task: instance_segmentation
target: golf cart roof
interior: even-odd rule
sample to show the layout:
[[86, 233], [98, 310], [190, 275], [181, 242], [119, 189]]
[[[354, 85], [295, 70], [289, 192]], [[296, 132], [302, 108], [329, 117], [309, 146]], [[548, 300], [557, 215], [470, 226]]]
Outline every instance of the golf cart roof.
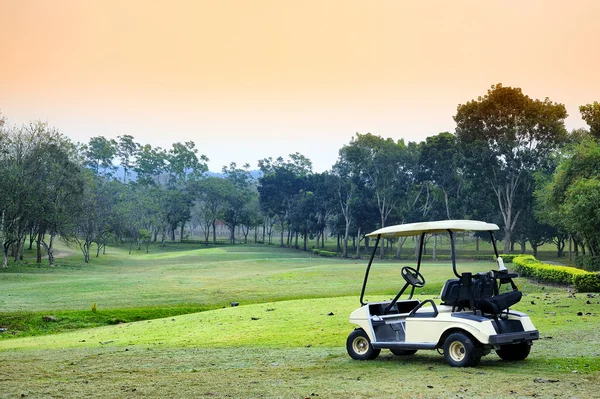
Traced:
[[471, 220], [445, 220], [441, 221], [422, 222], [389, 226], [375, 231], [366, 235], [369, 237], [375, 237], [380, 235], [384, 238], [389, 238], [419, 235], [423, 233], [435, 234], [436, 233], [444, 233], [450, 230], [454, 232], [461, 231], [496, 231], [500, 228], [495, 224]]

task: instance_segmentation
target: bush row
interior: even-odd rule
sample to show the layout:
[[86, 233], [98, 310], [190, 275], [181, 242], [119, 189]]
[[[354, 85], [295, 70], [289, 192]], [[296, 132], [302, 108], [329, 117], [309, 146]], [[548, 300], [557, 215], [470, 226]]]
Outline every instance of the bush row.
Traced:
[[312, 249], [313, 254], [315, 254], [319, 256], [330, 257], [335, 257], [342, 254], [338, 254], [338, 253], [325, 250], [317, 249]]
[[[187, 244], [199, 244], [206, 245], [206, 241], [204, 240], [199, 240], [183, 239], [185, 240], [180, 240], [180, 243]], [[231, 241], [229, 240], [218, 240], [215, 242], [211, 240], [209, 240], [208, 245], [231, 245]]]
[[523, 276], [531, 277], [539, 281], [561, 284], [574, 285], [577, 290], [581, 292], [600, 292], [600, 273], [584, 271], [573, 267], [552, 265], [540, 262], [534, 257], [530, 255], [524, 255], [513, 258], [513, 266], [516, 272]]
[[584, 255], [580, 255], [575, 258], [575, 263], [577, 268], [589, 271], [596, 271], [596, 272], [600, 271], [600, 256]]

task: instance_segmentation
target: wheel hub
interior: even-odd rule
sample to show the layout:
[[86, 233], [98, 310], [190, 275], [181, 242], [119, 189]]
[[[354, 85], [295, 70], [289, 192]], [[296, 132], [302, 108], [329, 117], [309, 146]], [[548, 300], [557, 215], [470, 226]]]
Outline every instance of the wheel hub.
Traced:
[[459, 362], [463, 360], [465, 356], [465, 352], [466, 352], [464, 345], [460, 342], [459, 341], [455, 341], [450, 344], [449, 348], [449, 353], [453, 360]]
[[369, 344], [367, 340], [366, 339], [362, 337], [357, 337], [353, 342], [353, 348], [356, 353], [361, 355], [366, 353], [367, 352], [369, 348]]

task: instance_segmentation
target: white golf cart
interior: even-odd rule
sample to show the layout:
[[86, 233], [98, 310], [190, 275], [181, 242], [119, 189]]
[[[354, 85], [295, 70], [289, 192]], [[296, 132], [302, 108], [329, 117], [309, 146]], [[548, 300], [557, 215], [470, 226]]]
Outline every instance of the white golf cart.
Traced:
[[[527, 314], [508, 309], [521, 300], [522, 295], [512, 280], [516, 275], [507, 271], [497, 250], [493, 232], [499, 229], [497, 225], [479, 221], [461, 220], [448, 220], [398, 225], [382, 228], [367, 235], [376, 238], [376, 244], [367, 267], [360, 297], [361, 307], [351, 313], [350, 322], [358, 326], [347, 338], [347, 350], [352, 359], [363, 360], [375, 359], [382, 349], [388, 349], [396, 355], [403, 356], [413, 355], [419, 350], [425, 349], [442, 351], [447, 363], [455, 367], [467, 367], [477, 365], [482, 357], [494, 349], [501, 359], [514, 361], [523, 360], [529, 355], [532, 342], [540, 337]], [[391, 238], [420, 235], [420, 246], [416, 269], [408, 266], [402, 267], [401, 274], [406, 283], [392, 300], [367, 303], [363, 301], [370, 270], [381, 238]], [[437, 305], [430, 299], [422, 301], [413, 298], [415, 289], [425, 286], [425, 279], [420, 271], [425, 234], [448, 233], [450, 238], [452, 265], [455, 277], [446, 281], [441, 292], [441, 304]], [[499, 269], [483, 273], [457, 272], [454, 233], [464, 231], [489, 231]], [[510, 284], [512, 290], [500, 294], [502, 284]], [[410, 294], [407, 299], [399, 299], [410, 286]]]

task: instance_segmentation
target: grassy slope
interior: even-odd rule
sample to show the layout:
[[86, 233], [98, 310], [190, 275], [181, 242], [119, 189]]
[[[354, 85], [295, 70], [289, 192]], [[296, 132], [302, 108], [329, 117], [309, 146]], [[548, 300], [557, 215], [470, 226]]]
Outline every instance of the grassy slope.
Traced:
[[[0, 341], [0, 380], [3, 387], [0, 397], [119, 397], [130, 396], [159, 397], [311, 397], [399, 397], [489, 397], [591, 397], [600, 390], [600, 344], [596, 332], [600, 310], [600, 298], [570, 297], [564, 291], [527, 284], [522, 287], [528, 294], [517, 308], [530, 313], [543, 338], [536, 343], [529, 360], [519, 363], [503, 363], [493, 354], [486, 357], [479, 368], [458, 370], [447, 367], [438, 353], [423, 351], [409, 359], [395, 358], [385, 350], [377, 361], [354, 362], [344, 353], [345, 338], [352, 327], [347, 320], [349, 312], [355, 308], [365, 262], [322, 259], [274, 248], [237, 247], [202, 250], [146, 255], [137, 254], [123, 262], [109, 258], [81, 268], [19, 273], [24, 282], [7, 279], [3, 283], [10, 293], [17, 294], [18, 287], [27, 288], [40, 276], [50, 277], [62, 292], [67, 286], [74, 289], [68, 293], [59, 293], [54, 303], [78, 307], [90, 290], [110, 300], [98, 308], [128, 303], [138, 306], [149, 306], [162, 302], [147, 290], [129, 289], [135, 281], [149, 279], [176, 304], [194, 291], [189, 285], [163, 283], [193, 278], [205, 290], [202, 295], [216, 302], [233, 300], [232, 295], [252, 292], [252, 302], [263, 302], [238, 307], [53, 335]], [[392, 294], [400, 284], [398, 264], [376, 264], [378, 273], [372, 287], [376, 291]], [[35, 286], [28, 294], [13, 295], [3, 303], [17, 309], [26, 302], [33, 309], [44, 308], [50, 293]], [[448, 265], [427, 264], [423, 270], [429, 284], [438, 285], [451, 274]], [[122, 273], [107, 286], [97, 282], [118, 271]], [[279, 302], [268, 302], [289, 297], [314, 298]], [[470, 265], [487, 270], [491, 264], [479, 263]], [[111, 295], [114, 289], [120, 290], [120, 297]]]
[[[288, 299], [356, 295], [362, 282], [366, 261], [316, 257], [304, 252], [274, 247], [246, 246], [193, 249], [185, 245], [173, 245], [166, 248], [154, 247], [159, 252], [147, 254], [139, 252], [128, 255], [125, 249], [111, 248], [108, 254], [87, 264], [82, 263], [78, 257], [63, 259], [56, 268], [30, 266], [17, 268], [11, 265], [7, 271], [0, 271], [0, 283], [3, 288], [3, 295], [0, 299], [0, 310], [5, 311], [57, 310], [87, 310], [96, 302], [99, 309], [153, 306], [174, 306], [184, 304], [203, 306], [227, 305], [232, 301], [250, 303]], [[399, 264], [395, 262], [377, 263], [373, 268], [374, 279], [370, 283], [369, 290], [380, 293], [395, 293], [403, 283], [399, 277]], [[444, 280], [452, 275], [450, 262], [434, 263], [429, 262], [422, 268], [428, 283], [423, 292], [434, 294], [439, 293]], [[465, 263], [463, 268], [474, 271], [486, 271], [494, 266], [491, 262]], [[411, 264], [409, 260], [401, 264]]]

